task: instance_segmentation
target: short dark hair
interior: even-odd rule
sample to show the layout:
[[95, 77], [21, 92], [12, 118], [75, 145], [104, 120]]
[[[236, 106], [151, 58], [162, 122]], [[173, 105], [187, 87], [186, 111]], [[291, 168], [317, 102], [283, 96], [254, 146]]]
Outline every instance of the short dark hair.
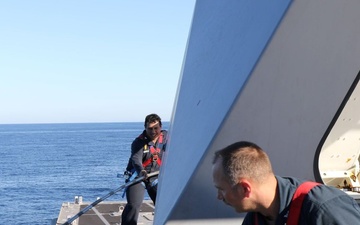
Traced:
[[154, 114], [151, 114], [147, 115], [145, 119], [144, 125], [145, 129], [148, 123], [153, 123], [158, 121], [160, 126], [162, 126], [161, 118], [156, 114], [152, 113]]
[[222, 158], [222, 164], [225, 175], [229, 180], [232, 184], [236, 184], [238, 177], [246, 177], [261, 182], [265, 174], [273, 173], [270, 161], [267, 155], [259, 146], [254, 143], [247, 141], [240, 141], [232, 144], [220, 150], [216, 151], [213, 160], [213, 164], [215, 164], [219, 158]]

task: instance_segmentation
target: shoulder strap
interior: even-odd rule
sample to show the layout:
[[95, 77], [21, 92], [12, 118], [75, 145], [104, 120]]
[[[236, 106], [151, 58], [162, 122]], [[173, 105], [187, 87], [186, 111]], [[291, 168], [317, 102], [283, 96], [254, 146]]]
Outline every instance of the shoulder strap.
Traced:
[[320, 185], [319, 183], [313, 182], [305, 182], [300, 185], [299, 185], [294, 194], [291, 202], [290, 207], [289, 213], [286, 225], [297, 225], [299, 220], [300, 215], [303, 201], [305, 197], [313, 187]]

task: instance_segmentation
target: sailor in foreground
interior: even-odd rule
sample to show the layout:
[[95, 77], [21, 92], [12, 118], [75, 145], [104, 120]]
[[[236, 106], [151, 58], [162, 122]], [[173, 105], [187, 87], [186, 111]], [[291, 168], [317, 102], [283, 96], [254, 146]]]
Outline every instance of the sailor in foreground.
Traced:
[[305, 182], [293, 177], [281, 177], [273, 174], [272, 167], [268, 156], [260, 147], [251, 142], [241, 141], [228, 146], [225, 148], [216, 152], [214, 157], [212, 170], [213, 174], [213, 182], [218, 191], [218, 199], [235, 209], [238, 213], [248, 212], [243, 222], [243, 225], [292, 225], [296, 224], [301, 225], [360, 225], [360, 208], [354, 199], [342, 191], [332, 187], [313, 182]]
[[127, 203], [122, 214], [122, 218], [121, 225], [136, 225], [137, 223], [140, 207], [144, 198], [145, 188], [155, 205], [157, 190], [157, 177], [147, 178], [146, 174], [160, 170], [161, 160], [166, 147], [167, 130], [162, 130], [162, 125], [161, 118], [156, 114], [151, 114], [146, 116], [144, 124], [145, 130], [132, 142], [131, 149], [131, 155], [125, 173], [131, 177], [135, 177], [144, 176], [146, 179], [144, 181], [145, 186], [141, 183], [131, 186], [126, 189], [126, 195]]

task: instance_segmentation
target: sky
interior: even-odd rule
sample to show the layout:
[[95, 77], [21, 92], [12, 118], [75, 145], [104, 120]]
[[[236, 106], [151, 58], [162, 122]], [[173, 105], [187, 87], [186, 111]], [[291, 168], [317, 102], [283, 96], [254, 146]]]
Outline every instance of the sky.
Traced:
[[183, 0], [179, 1], [157, 0], [148, 1], [132, 0], [63, 0], [59, 1], [39, 0], [28, 1], [24, 0], [0, 1], [0, 124], [45, 123], [123, 122], [142, 122], [147, 114], [158, 113], [163, 121], [169, 121], [171, 117], [192, 18], [196, 0]]

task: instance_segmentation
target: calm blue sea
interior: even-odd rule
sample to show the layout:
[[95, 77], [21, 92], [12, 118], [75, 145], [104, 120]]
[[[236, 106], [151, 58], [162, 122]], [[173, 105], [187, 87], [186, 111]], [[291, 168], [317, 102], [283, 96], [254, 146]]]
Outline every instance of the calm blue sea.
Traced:
[[[97, 197], [101, 197], [123, 184], [123, 180], [116, 177], [117, 173], [123, 173], [130, 154], [130, 146], [133, 139], [143, 131], [143, 123], [112, 123], [66, 124], [34, 124], [12, 125], [0, 125], [0, 224], [19, 225], [50, 225], [53, 218], [57, 218], [62, 202], [74, 201], [74, 196], [79, 195], [83, 196], [83, 201], [94, 202]], [[120, 192], [106, 200], [122, 200]], [[168, 123], [164, 123], [163, 127], [167, 129]]]

